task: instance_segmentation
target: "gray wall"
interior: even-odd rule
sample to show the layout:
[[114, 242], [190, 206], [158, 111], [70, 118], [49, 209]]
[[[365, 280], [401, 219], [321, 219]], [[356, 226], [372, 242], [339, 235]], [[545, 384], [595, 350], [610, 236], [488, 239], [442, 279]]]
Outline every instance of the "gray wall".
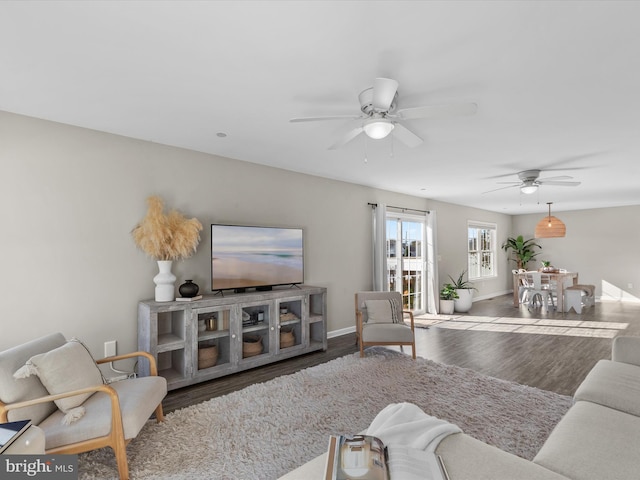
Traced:
[[[209, 288], [209, 224], [215, 222], [244, 224], [300, 226], [305, 229], [306, 283], [328, 287], [329, 331], [338, 332], [354, 327], [353, 292], [371, 287], [371, 230], [369, 201], [417, 209], [435, 209], [438, 216], [439, 268], [440, 282], [466, 267], [466, 228], [468, 220], [497, 223], [500, 244], [513, 231], [528, 229], [536, 217], [513, 217], [291, 172], [26, 117], [0, 112], [0, 163], [2, 171], [0, 194], [1, 241], [4, 253], [0, 278], [2, 304], [0, 350], [55, 330], [85, 340], [94, 355], [102, 358], [104, 341], [117, 339], [119, 352], [135, 350], [137, 342], [136, 302], [153, 297], [156, 263], [136, 249], [129, 233], [146, 212], [145, 198], [155, 193], [163, 197], [167, 205], [199, 219], [205, 226], [198, 252], [191, 259], [173, 263], [178, 282], [192, 277], [206, 293]], [[640, 284], [636, 270], [638, 229], [629, 222], [624, 233], [616, 226], [606, 235], [609, 223], [624, 222], [640, 211], [640, 207], [633, 207], [625, 214], [609, 216], [606, 211], [598, 221], [607, 228], [594, 228], [588, 212], [573, 213], [582, 221], [582, 234], [568, 221], [569, 238], [580, 242], [556, 254], [546, 248], [552, 261], [562, 257], [563, 265], [578, 269], [583, 279], [596, 281], [596, 271], [612, 271], [604, 277], [611, 282]], [[498, 255], [500, 277], [478, 284], [477, 298], [487, 298], [510, 290], [510, 267], [502, 250]], [[616, 249], [606, 249], [615, 242]]]
[[[154, 193], [162, 196], [168, 206], [199, 219], [205, 226], [196, 256], [173, 264], [179, 283], [190, 277], [206, 292], [209, 288], [209, 224], [215, 222], [244, 224], [300, 226], [305, 229], [306, 283], [328, 287], [329, 331], [339, 331], [353, 327], [353, 292], [371, 287], [370, 201], [418, 209], [434, 208], [427, 200], [142, 141], [51, 122], [0, 112], [2, 183], [0, 193], [3, 257], [0, 281], [3, 303], [0, 350], [55, 330], [85, 340], [94, 355], [102, 358], [104, 341], [117, 339], [119, 352], [132, 351], [137, 345], [136, 302], [154, 297], [153, 276], [158, 272], [155, 262], [136, 249], [129, 232], [146, 213], [145, 199]], [[465, 260], [466, 212], [471, 210], [474, 217], [497, 217], [493, 213], [440, 204], [442, 232], [461, 234], [459, 247], [443, 249], [447, 274], [459, 270], [455, 257]], [[500, 216], [505, 226], [511, 222], [509, 216]], [[506, 286], [497, 284], [496, 291], [502, 291]], [[447, 226], [449, 215], [455, 226]]]
[[[579, 272], [579, 283], [596, 285], [596, 295], [604, 300], [619, 301], [637, 301], [640, 296], [640, 249], [638, 245], [640, 238], [640, 206], [572, 211], [557, 211], [552, 207], [552, 214], [562, 220], [567, 229], [565, 238], [537, 239], [541, 247], [541, 253], [536, 260], [549, 260], [556, 267]], [[515, 216], [513, 222], [514, 235], [522, 235], [526, 238], [533, 238], [536, 224], [547, 215], [543, 205], [540, 214]], [[528, 268], [539, 268], [541, 264], [532, 262]]]
[[438, 263], [439, 277], [440, 284], [451, 281], [448, 276], [457, 279], [459, 274], [467, 268], [467, 227], [469, 221], [492, 223], [496, 225], [497, 235], [497, 271], [499, 275], [495, 278], [473, 282], [474, 286], [477, 290], [474, 294], [475, 299], [490, 298], [497, 295], [506, 293], [512, 288], [511, 271], [512, 267], [508, 264], [508, 258], [500, 248], [502, 244], [510, 234], [512, 227], [512, 216], [439, 202], [429, 201], [429, 207], [437, 211], [438, 252], [440, 259]]

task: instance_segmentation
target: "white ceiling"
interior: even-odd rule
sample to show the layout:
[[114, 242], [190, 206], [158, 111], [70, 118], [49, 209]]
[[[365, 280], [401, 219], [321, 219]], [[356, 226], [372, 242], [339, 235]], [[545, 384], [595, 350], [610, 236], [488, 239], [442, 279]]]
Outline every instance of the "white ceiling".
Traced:
[[[546, 212], [546, 202], [554, 202], [553, 211], [640, 204], [640, 30], [640, 1], [589, 1], [312, 1], [106, 2], [12, 1], [0, 1], [0, 109], [35, 117], [418, 196], [510, 214]], [[392, 139], [366, 140], [363, 134], [340, 150], [328, 150], [343, 122], [288, 123], [292, 117], [359, 113], [358, 94], [381, 75], [399, 80], [399, 108], [456, 102], [477, 102], [478, 114], [469, 117], [411, 120], [405, 124], [426, 141], [413, 150]], [[568, 175], [583, 183], [577, 187], [542, 186], [536, 194], [524, 196], [515, 188], [482, 194], [499, 186], [498, 181], [517, 181], [516, 172], [533, 168], [545, 170], [540, 177]]]

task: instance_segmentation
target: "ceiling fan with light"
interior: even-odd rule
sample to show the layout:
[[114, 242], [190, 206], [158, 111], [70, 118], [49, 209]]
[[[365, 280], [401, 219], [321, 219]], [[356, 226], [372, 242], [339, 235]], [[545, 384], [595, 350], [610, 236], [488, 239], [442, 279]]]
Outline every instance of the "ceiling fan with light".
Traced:
[[477, 110], [477, 105], [473, 103], [467, 103], [425, 106], [397, 109], [398, 91], [399, 84], [396, 80], [385, 78], [376, 78], [372, 87], [366, 89], [359, 94], [360, 109], [362, 113], [358, 115], [346, 115], [294, 118], [290, 120], [291, 123], [330, 120], [350, 120], [340, 138], [328, 148], [336, 149], [346, 144], [363, 132], [371, 139], [381, 139], [386, 137], [390, 134], [408, 147], [416, 147], [424, 141], [404, 125], [402, 121], [425, 118], [439, 118], [474, 114]]
[[558, 176], [539, 179], [539, 176], [542, 170], [534, 169], [520, 172], [517, 174], [520, 180], [517, 182], [497, 182], [500, 184], [508, 184], [508, 186], [502, 187], [484, 192], [482, 193], [489, 193], [509, 188], [518, 187], [523, 194], [532, 194], [536, 192], [540, 186], [544, 185], [565, 186], [577, 186], [581, 184], [581, 182], [575, 181], [566, 181], [574, 178], [570, 176]]

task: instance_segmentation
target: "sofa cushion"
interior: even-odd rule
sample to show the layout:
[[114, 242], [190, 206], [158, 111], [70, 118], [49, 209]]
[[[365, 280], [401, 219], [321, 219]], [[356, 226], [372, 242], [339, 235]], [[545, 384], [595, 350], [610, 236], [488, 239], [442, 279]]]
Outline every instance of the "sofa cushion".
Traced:
[[[80, 342], [74, 339], [53, 350], [33, 356], [27, 361], [25, 365], [16, 371], [14, 375], [16, 379], [26, 378], [32, 375], [37, 375], [49, 394], [53, 395], [102, 384], [104, 383], [101, 372], [86, 347]], [[64, 423], [68, 424], [76, 420], [84, 414], [84, 409], [78, 409], [93, 393], [85, 393], [55, 400], [55, 404], [66, 414]]]
[[[0, 401], [6, 404], [10, 404], [46, 396], [48, 392], [37, 376], [33, 376], [23, 379], [15, 379], [12, 375], [33, 356], [52, 350], [65, 344], [66, 340], [61, 333], [53, 333], [0, 352]], [[13, 421], [25, 419], [31, 419], [33, 423], [37, 424], [57, 409], [53, 401], [28, 407], [8, 411], [8, 420]]]
[[606, 360], [600, 360], [588, 374], [576, 391], [574, 397], [576, 401], [589, 401], [638, 416], [640, 416], [640, 367], [634, 365]]
[[439, 445], [435, 453], [440, 455], [451, 479], [458, 480], [515, 480], [519, 479], [534, 480], [568, 480], [565, 476], [560, 475], [522, 458], [486, 444], [463, 433], [446, 436]]
[[367, 311], [368, 323], [398, 323], [402, 322], [402, 317], [398, 315], [400, 309], [396, 299], [390, 298], [392, 299], [378, 300], [366, 300], [365, 303]]
[[622, 362], [635, 365], [640, 366], [640, 337], [626, 336], [618, 336], [614, 338], [612, 348], [612, 360], [618, 362]]
[[560, 421], [534, 459], [535, 463], [575, 480], [632, 479], [637, 479], [640, 468], [640, 434], [640, 418], [623, 412], [590, 402], [578, 401]]

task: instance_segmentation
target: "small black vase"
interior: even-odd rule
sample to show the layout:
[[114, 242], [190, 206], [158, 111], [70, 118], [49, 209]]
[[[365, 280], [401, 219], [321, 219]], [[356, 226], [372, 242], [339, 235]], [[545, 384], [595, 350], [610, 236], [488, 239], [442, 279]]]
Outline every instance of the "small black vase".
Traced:
[[186, 280], [183, 284], [179, 286], [179, 292], [181, 296], [185, 298], [189, 298], [193, 297], [197, 295], [200, 287], [191, 280]]

